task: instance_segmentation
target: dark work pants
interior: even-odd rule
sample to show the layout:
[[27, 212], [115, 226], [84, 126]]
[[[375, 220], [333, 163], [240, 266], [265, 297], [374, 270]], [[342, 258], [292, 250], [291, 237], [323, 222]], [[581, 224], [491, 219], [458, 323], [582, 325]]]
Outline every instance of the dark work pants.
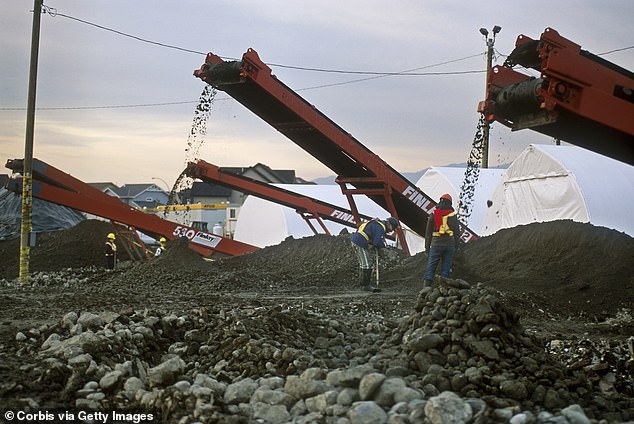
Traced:
[[442, 244], [438, 245], [433, 245], [432, 245], [427, 253], [428, 259], [427, 266], [424, 277], [424, 282], [429, 282], [433, 281], [434, 275], [439, 262], [442, 261], [441, 271], [440, 275], [443, 277], [448, 277], [451, 270], [453, 259], [455, 252], [455, 245], [451, 244], [447, 245]]

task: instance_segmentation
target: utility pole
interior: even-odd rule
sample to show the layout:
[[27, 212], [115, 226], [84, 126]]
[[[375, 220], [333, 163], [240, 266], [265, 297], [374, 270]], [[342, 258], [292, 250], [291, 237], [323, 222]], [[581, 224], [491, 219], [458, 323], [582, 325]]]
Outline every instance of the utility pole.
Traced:
[[30, 244], [32, 225], [32, 173], [33, 151], [34, 128], [38, 59], [41, 15], [43, 0], [34, 0], [30, 64], [28, 95], [24, 162], [23, 166], [22, 211], [20, 249], [19, 279], [21, 284], [29, 284], [30, 249]]
[[[487, 48], [487, 60], [486, 79], [487, 89], [490, 72], [492, 67], [493, 51], [496, 36], [501, 30], [501, 26], [495, 25], [492, 29], [492, 37], [488, 37], [489, 33], [486, 28], [480, 28], [479, 32], [483, 35]], [[485, 121], [483, 130], [482, 157], [482, 168], [488, 168], [489, 146], [489, 140], [490, 126], [489, 122]]]

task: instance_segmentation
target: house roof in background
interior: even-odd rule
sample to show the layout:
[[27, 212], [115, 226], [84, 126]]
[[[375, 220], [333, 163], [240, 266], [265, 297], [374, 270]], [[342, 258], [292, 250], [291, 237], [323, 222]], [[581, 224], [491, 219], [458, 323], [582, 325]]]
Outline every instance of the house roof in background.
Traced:
[[133, 198], [139, 195], [145, 191], [152, 189], [155, 189], [152, 191], [164, 191], [159, 187], [152, 183], [138, 183], [136, 184], [126, 184], [120, 187], [118, 191], [119, 195], [124, 198]]
[[194, 182], [191, 191], [191, 196], [208, 197], [227, 197], [232, 193], [232, 189], [225, 186], [214, 184], [210, 184], [203, 182]]
[[295, 183], [295, 170], [275, 170], [266, 165], [258, 163], [250, 168], [250, 169], [265, 178], [267, 182], [276, 183]]
[[[248, 167], [220, 167], [222, 171], [252, 178], [261, 182], [277, 184], [315, 184], [295, 176], [295, 170], [275, 170], [266, 165], [261, 163]], [[125, 184], [120, 187], [111, 182], [97, 182], [90, 185], [104, 192], [108, 191], [123, 199], [133, 199], [137, 197], [147, 190], [154, 190], [165, 192], [162, 188], [152, 183], [143, 183]], [[230, 197], [233, 190], [231, 188], [218, 184], [210, 184], [203, 182], [195, 181], [190, 189], [186, 189], [181, 191], [182, 198], [193, 200], [193, 197]], [[142, 207], [155, 207], [145, 204], [153, 202], [137, 201], [136, 204]]]
[[110, 189], [114, 191], [118, 190], [119, 188], [117, 185], [111, 182], [97, 182], [93, 183], [89, 183], [89, 185], [102, 191], [107, 190], [105, 189]]
[[221, 167], [220, 169], [225, 172], [228, 172], [239, 175], [250, 174], [255, 174], [253, 178], [266, 183], [281, 183], [292, 184], [298, 182], [295, 174], [295, 170], [275, 170], [261, 163], [258, 163], [250, 167]]

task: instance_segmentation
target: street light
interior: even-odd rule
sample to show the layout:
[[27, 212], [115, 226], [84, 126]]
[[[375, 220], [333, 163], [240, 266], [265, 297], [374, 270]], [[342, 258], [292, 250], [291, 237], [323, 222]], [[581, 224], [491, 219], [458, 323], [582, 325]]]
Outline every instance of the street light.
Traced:
[[169, 186], [166, 181], [161, 178], [157, 177], [151, 177], [152, 180], [158, 180], [164, 183], [167, 189], [167, 193], [169, 193], [171, 191], [169, 187]]
[[[487, 48], [487, 53], [486, 86], [488, 86], [489, 77], [492, 66], [493, 49], [496, 36], [502, 29], [500, 26], [496, 25], [492, 28], [493, 37], [488, 37], [489, 33], [486, 28], [480, 28], [479, 31], [484, 38]], [[489, 132], [490, 128], [489, 124], [485, 119], [483, 131], [482, 154], [482, 168], [488, 168]], [[485, 97], [486, 95], [486, 89], [485, 91]]]
[[152, 180], [158, 180], [164, 183], [167, 189], [168, 199], [167, 204], [171, 203], [172, 197], [172, 190], [173, 192], [173, 200], [174, 200], [178, 203], [180, 203], [180, 198], [177, 192], [175, 187], [172, 189], [169, 188], [169, 184], [163, 179], [159, 177], [151, 177]]

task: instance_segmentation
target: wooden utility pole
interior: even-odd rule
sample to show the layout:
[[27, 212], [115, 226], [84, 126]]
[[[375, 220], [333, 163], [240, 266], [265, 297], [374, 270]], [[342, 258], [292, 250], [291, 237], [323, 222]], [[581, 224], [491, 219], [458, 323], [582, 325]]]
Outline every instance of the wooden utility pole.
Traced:
[[29, 284], [30, 248], [32, 221], [32, 170], [36, 93], [40, 27], [43, 0], [34, 0], [33, 20], [31, 46], [27, 112], [25, 145], [24, 166], [23, 170], [22, 209], [20, 248], [19, 280], [21, 284]]

